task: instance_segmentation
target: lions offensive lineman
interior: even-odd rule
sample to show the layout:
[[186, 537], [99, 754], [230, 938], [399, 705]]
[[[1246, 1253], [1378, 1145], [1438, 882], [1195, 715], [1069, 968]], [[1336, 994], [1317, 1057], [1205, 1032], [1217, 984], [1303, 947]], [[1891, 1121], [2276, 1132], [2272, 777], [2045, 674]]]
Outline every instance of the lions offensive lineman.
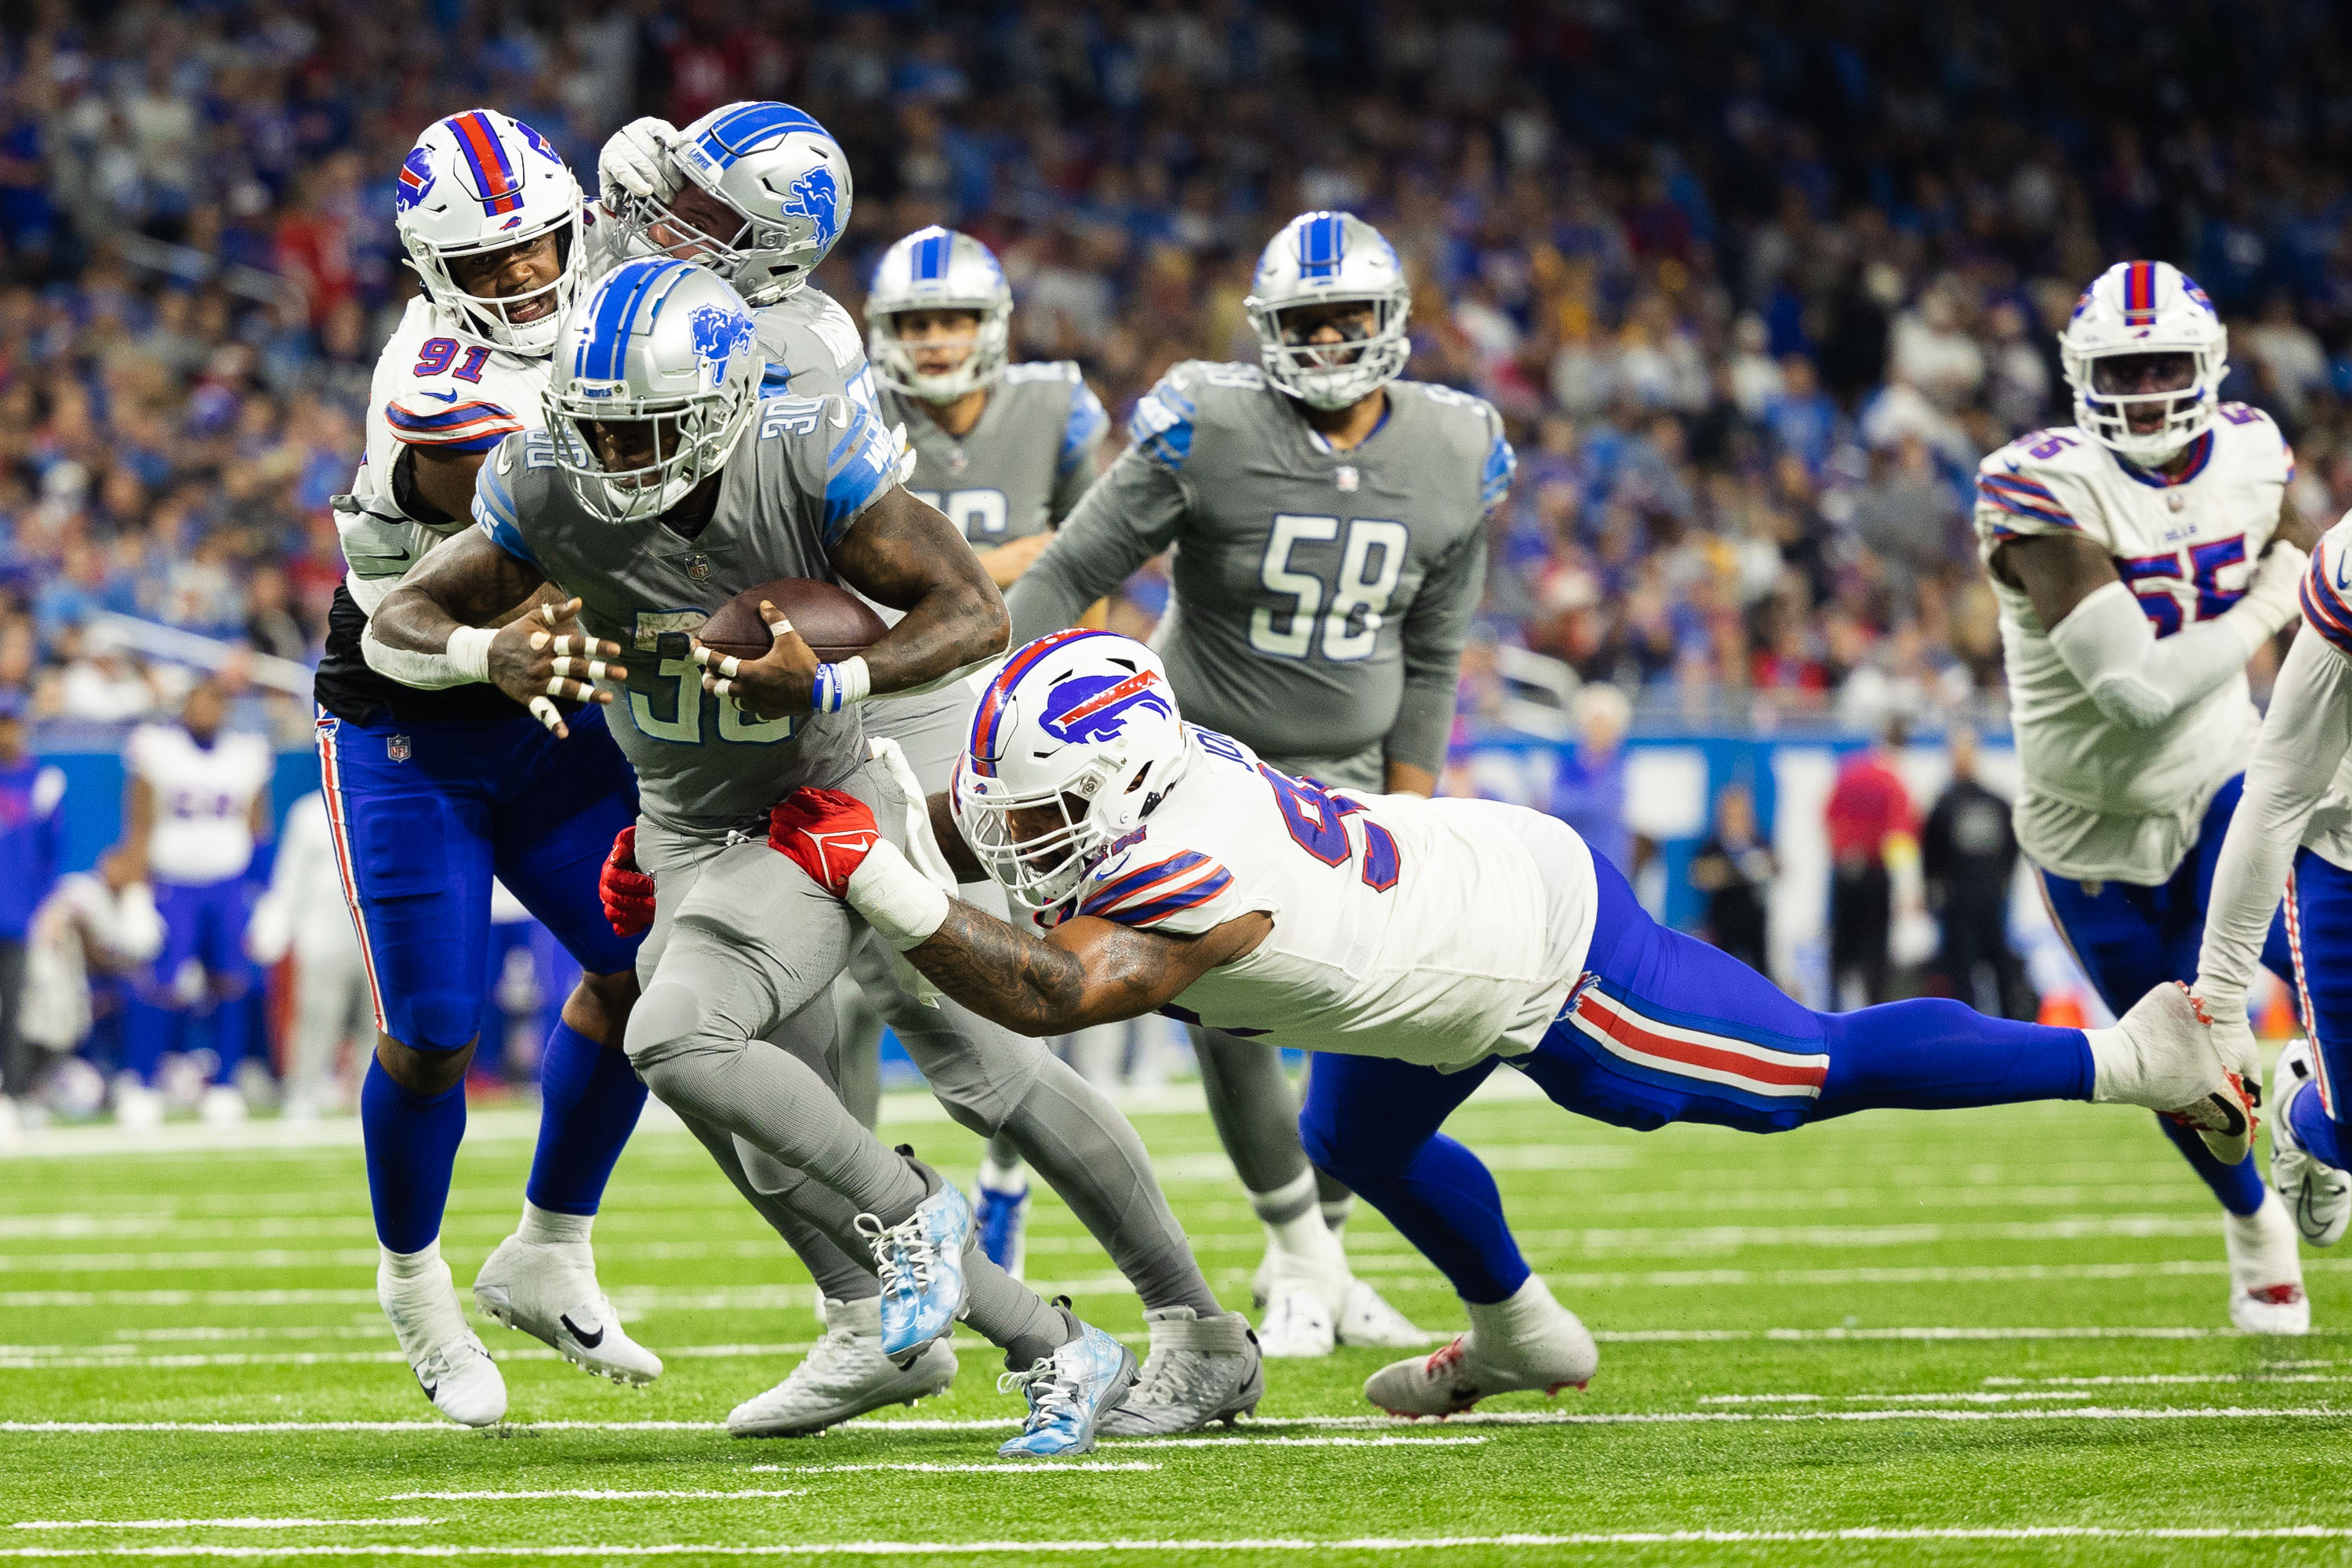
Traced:
[[949, 897], [880, 832], [868, 805], [845, 793], [803, 788], [772, 814], [769, 844], [854, 908], [942, 990], [1011, 1027], [1038, 1035], [1165, 1008], [1234, 1033], [1320, 1052], [1302, 1121], [1316, 1162], [1354, 1184], [1449, 1277], [1467, 1305], [1472, 1330], [1435, 1353], [1394, 1363], [1369, 1380], [1367, 1396], [1397, 1414], [1449, 1415], [1492, 1393], [1584, 1383], [1597, 1365], [1593, 1339], [1520, 1259], [1487, 1170], [1440, 1125], [1505, 1058], [1570, 1110], [1639, 1131], [1682, 1120], [1769, 1132], [1870, 1108], [1936, 1109], [2064, 1098], [2143, 1105], [2191, 1118], [2234, 1160], [2252, 1140], [2249, 1057], [2229, 1061], [2180, 985], [2152, 992], [2117, 1026], [2086, 1032], [1990, 1019], [1952, 1000], [1908, 1001], [1841, 1016], [1805, 1010], [1742, 963], [1651, 920], [1617, 870], [1556, 818], [1493, 802], [1337, 794], [1276, 770], [1232, 738], [1182, 721], [1163, 668], [1148, 648], [1110, 633], [1078, 631], [1016, 649], [981, 699], [953, 792], [931, 797], [928, 821], [951, 865], [998, 880], [1026, 917], [1019, 928]]
[[[593, 708], [553, 731], [462, 661], [405, 654], [377, 640], [368, 619], [399, 581], [467, 526], [477, 468], [503, 437], [539, 426], [549, 354], [579, 278], [586, 221], [577, 184], [549, 144], [526, 124], [478, 109], [430, 126], [401, 165], [395, 225], [424, 286], [378, 360], [366, 458], [337, 516], [349, 571], [331, 608], [327, 649], [316, 680], [322, 780], [338, 864], [360, 933], [379, 1036], [361, 1091], [361, 1114], [381, 1258], [378, 1295], [423, 1389], [442, 1412], [469, 1426], [499, 1421], [508, 1403], [502, 1378], [466, 1321], [437, 1242], [456, 1152], [467, 1124], [464, 1083], [483, 1008], [491, 878], [496, 874], [562, 942], [584, 972], [541, 1056], [541, 1122], [520, 1228], [492, 1253], [475, 1281], [476, 1302], [495, 1320], [535, 1335], [590, 1371], [630, 1384], [658, 1376], [660, 1361], [631, 1340], [597, 1285], [589, 1235], [604, 1188], [641, 1110], [645, 1090], [618, 1047], [635, 993], [635, 943], [603, 921], [594, 892], [601, 858], [635, 811], [635, 781]], [[479, 650], [493, 634], [470, 628], [458, 643]], [[484, 613], [493, 622], [522, 607], [522, 596]]]
[[[1480, 398], [1399, 377], [1409, 356], [1410, 291], [1394, 250], [1373, 226], [1347, 213], [1312, 212], [1292, 220], [1264, 249], [1246, 305], [1263, 364], [1181, 363], [1136, 406], [1130, 444], [1007, 598], [1016, 641], [1076, 625], [1085, 607], [1174, 542], [1173, 604], [1158, 638], [1177, 692], [1192, 711], [1304, 777], [1370, 791], [1432, 794], [1450, 729], [1460, 659], [1484, 581], [1485, 516], [1507, 493], [1515, 461], [1496, 412]], [[1321, 1189], [1298, 1142], [1293, 1095], [1270, 1046], [1192, 1029], [1213, 1118], [1268, 1235], [1260, 1338], [1268, 1355], [1318, 1355], [1340, 1343], [1420, 1343], [1423, 1336], [1349, 1272], [1338, 1236], [1349, 1197], [1328, 1179]]]
[[[1074, 361], [1008, 365], [1013, 300], [995, 255], [971, 236], [934, 226], [906, 237], [887, 249], [876, 268], [866, 303], [872, 361], [884, 385], [884, 418], [905, 427], [918, 462], [909, 485], [959, 527], [1000, 589], [1016, 583], [1093, 482], [1108, 416]], [[868, 711], [868, 730], [898, 741], [924, 790], [946, 788], [973, 700], [970, 689], [957, 686], [935, 696], [901, 699]], [[983, 1247], [993, 1260], [1020, 1277], [1029, 1195], [1026, 1172], [1018, 1147], [1000, 1134], [980, 1169], [975, 1207]], [[883, 1018], [870, 1008], [859, 1009], [845, 1039], [844, 1067], [868, 1064]], [[927, 1025], [921, 1009], [869, 987], [902, 1039]], [[856, 965], [862, 984], [879, 977], [870, 945]]]
[[[2108, 1008], [2119, 1014], [2158, 983], [2193, 979], [2209, 890], [2258, 723], [2242, 671], [2247, 658], [2293, 616], [2309, 533], [2284, 498], [2294, 461], [2276, 426], [2259, 409], [2216, 401], [2226, 369], [2226, 332], [2200, 289], [2168, 263], [2137, 261], [2114, 266], [2085, 290], [2061, 341], [2063, 368], [2074, 393], [2075, 425], [2031, 434], [1984, 458], [1979, 471], [1975, 529], [1997, 598], [2023, 783], [2015, 809], [2017, 835], [2062, 933]], [[2200, 1142], [2166, 1128], [2224, 1206], [2231, 1321], [2248, 1331], [2302, 1333], [2310, 1321], [2292, 1224], [2249, 1159], [2232, 1169], [2215, 1164]], [[2287, 973], [2284, 932], [2273, 927], [2265, 962]]]
[[[953, 678], [1003, 647], [1004, 619], [997, 592], [944, 519], [898, 486], [898, 446], [875, 417], [847, 399], [760, 398], [763, 363], [748, 308], [722, 279], [697, 265], [651, 258], [625, 262], [587, 293], [564, 323], [546, 397], [549, 432], [509, 437], [479, 474], [476, 530], [436, 552], [378, 611], [378, 633], [394, 647], [438, 655], [485, 611], [557, 584], [572, 593], [588, 638], [500, 631], [482, 658], [502, 688], [612, 701], [600, 679], [627, 683], [619, 738], [642, 789], [633, 851], [654, 880], [655, 907], [639, 964], [646, 989], [627, 1025], [631, 1061], [764, 1215], [784, 1205], [819, 1227], [842, 1255], [874, 1257], [879, 1355], [941, 1385], [954, 1361], [939, 1338], [959, 1316], [999, 1345], [1032, 1404], [1028, 1424], [1003, 1451], [1019, 1456], [1084, 1452], [1104, 1411], [1125, 1398], [1136, 1363], [1118, 1342], [1045, 1301], [973, 1253], [969, 1204], [920, 1163], [887, 1150], [842, 1106], [827, 1073], [835, 1030], [828, 990], [859, 932], [842, 909], [761, 843], [757, 828], [780, 794], [803, 783], [845, 787], [883, 806], [901, 835], [920, 806], [892, 747], [868, 753], [857, 710], [868, 696]], [[781, 614], [770, 616], [773, 647], [759, 659], [709, 655], [691, 634], [740, 591], [785, 576], [849, 584], [905, 615], [862, 655], [822, 665]], [[747, 1149], [782, 1173], [748, 1172]], [[1014, 1098], [1019, 1086], [998, 1080], [978, 1089]], [[975, 1056], [978, 1077], [1003, 1065]]]

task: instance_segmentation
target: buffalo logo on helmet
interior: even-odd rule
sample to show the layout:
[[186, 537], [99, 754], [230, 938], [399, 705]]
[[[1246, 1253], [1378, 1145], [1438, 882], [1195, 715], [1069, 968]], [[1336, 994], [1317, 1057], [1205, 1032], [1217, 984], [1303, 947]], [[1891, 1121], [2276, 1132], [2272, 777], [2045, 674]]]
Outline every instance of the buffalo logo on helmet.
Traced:
[[793, 181], [783, 206], [784, 213], [811, 218], [820, 243], [830, 246], [837, 232], [840, 189], [830, 169], [821, 164]]
[[436, 178], [429, 153], [424, 146], [418, 146], [411, 151], [404, 159], [398, 175], [395, 198], [398, 210], [405, 212], [421, 204], [433, 188]]
[[756, 332], [749, 316], [714, 305], [704, 305], [695, 310], [688, 320], [697, 355], [709, 365], [712, 384], [723, 380], [730, 358], [749, 345]]
[[1040, 724], [1048, 734], [1066, 742], [1081, 743], [1116, 739], [1124, 728], [1127, 715], [1137, 710], [1154, 710], [1173, 721], [1175, 709], [1162, 689], [1158, 673], [1145, 668], [1125, 677], [1080, 676], [1058, 683], [1047, 693]]
[[545, 157], [551, 162], [561, 165], [562, 161], [551, 143], [529, 124], [517, 121], [515, 126], [521, 138], [530, 148]]

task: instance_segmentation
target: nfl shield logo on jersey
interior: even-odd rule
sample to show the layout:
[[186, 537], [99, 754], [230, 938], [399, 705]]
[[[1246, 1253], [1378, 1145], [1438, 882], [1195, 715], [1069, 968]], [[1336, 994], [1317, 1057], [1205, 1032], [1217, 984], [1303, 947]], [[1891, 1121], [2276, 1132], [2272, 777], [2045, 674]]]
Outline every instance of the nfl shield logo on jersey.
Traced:
[[388, 738], [386, 748], [388, 760], [394, 763], [404, 763], [410, 759], [412, 752], [410, 737], [404, 734], [396, 734]]
[[681, 563], [685, 574], [690, 581], [698, 584], [707, 581], [712, 570], [710, 558], [705, 553], [695, 552], [683, 557]]

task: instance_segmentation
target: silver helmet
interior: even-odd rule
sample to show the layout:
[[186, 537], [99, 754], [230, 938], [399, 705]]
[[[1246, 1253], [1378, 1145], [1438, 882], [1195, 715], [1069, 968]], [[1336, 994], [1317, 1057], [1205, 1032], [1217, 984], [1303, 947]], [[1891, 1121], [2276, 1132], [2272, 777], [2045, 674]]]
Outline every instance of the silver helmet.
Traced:
[[749, 307], [723, 279], [705, 268], [672, 258], [639, 258], [625, 262], [591, 289], [562, 325], [543, 400], [546, 426], [554, 437], [555, 462], [583, 508], [604, 521], [623, 525], [660, 517], [725, 465], [757, 409], [765, 363]]
[[[1260, 343], [1264, 372], [1278, 389], [1317, 408], [1338, 409], [1360, 401], [1402, 374], [1412, 352], [1407, 331], [1411, 292], [1396, 251], [1376, 228], [1349, 213], [1318, 211], [1301, 215], [1285, 226], [1263, 251], [1244, 308]], [[1343, 342], [1316, 345], [1307, 342], [1312, 331], [1287, 315], [1305, 308], [1345, 302], [1369, 304], [1374, 310], [1370, 329]]]
[[[886, 250], [873, 275], [865, 309], [869, 329], [869, 357], [877, 375], [887, 384], [915, 398], [943, 404], [997, 381], [1008, 362], [1013, 294], [1001, 265], [988, 247], [969, 235], [935, 226], [907, 236]], [[967, 310], [977, 314], [978, 322], [966, 356], [949, 371], [926, 374], [918, 368], [911, 347], [898, 336], [897, 316], [914, 310]]]
[[850, 166], [838, 144], [817, 121], [798, 108], [777, 102], [735, 102], [712, 110], [681, 130], [669, 153], [681, 192], [694, 186], [732, 214], [736, 225], [725, 234], [680, 216], [675, 202], [630, 196], [616, 215], [629, 255], [666, 255], [693, 261], [721, 274], [751, 305], [764, 306], [800, 288], [845, 230], [853, 206]]

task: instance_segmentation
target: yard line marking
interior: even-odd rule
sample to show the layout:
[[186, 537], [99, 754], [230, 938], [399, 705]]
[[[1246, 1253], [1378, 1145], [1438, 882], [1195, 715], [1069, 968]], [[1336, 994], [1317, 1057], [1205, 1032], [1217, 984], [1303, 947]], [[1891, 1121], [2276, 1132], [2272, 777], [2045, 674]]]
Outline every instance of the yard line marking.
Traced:
[[425, 1491], [388, 1495], [383, 1500], [606, 1500], [770, 1499], [809, 1496], [807, 1489], [582, 1489]]
[[1122, 1448], [1149, 1447], [1197, 1447], [1240, 1446], [1268, 1447], [1382, 1447], [1476, 1446], [1489, 1440], [1476, 1436], [1403, 1436], [1368, 1437], [1333, 1436], [1171, 1436], [1127, 1439], [1104, 1438]]
[[2351, 1376], [2310, 1373], [2273, 1373], [2256, 1372], [2236, 1373], [2074, 1376], [2057, 1376], [2031, 1379], [2010, 1377], [1988, 1377], [1982, 1380], [1987, 1385], [2053, 1384], [2073, 1388], [2088, 1388], [2103, 1386], [2232, 1384], [2352, 1384]]
[[[1545, 1269], [1546, 1279], [1556, 1291], [1630, 1289], [1714, 1289], [1749, 1285], [1849, 1287], [1856, 1285], [1996, 1283], [2043, 1281], [2116, 1281], [2168, 1278], [2227, 1276], [2228, 1264], [2221, 1259], [2179, 1259], [2145, 1262], [1764, 1269], [1735, 1268], [1681, 1270], [1583, 1272]], [[1426, 1266], [1400, 1270], [1382, 1269], [1377, 1258], [1354, 1272], [1369, 1279], [1435, 1278]], [[2352, 1272], [2352, 1258], [2305, 1258], [2305, 1272]]]
[[[2245, 1337], [2241, 1330], [2206, 1326], [2075, 1326], [2055, 1327], [2011, 1326], [1966, 1327], [1938, 1326], [1866, 1328], [1832, 1326], [1821, 1328], [1720, 1329], [1593, 1331], [1596, 1342], [1622, 1343], [1765, 1341], [1773, 1342], [2042, 1340], [2089, 1339], [2158, 1340], [2234, 1339]], [[2339, 1331], [2315, 1330], [2315, 1337]]]
[[748, 1467], [752, 1473], [828, 1474], [875, 1472], [1032, 1475], [1074, 1472], [1155, 1472], [1163, 1467], [1145, 1461], [1084, 1461], [1068, 1463], [1012, 1462], [960, 1464], [927, 1462], [884, 1463], [796, 1466], [765, 1464]]
[[1832, 1402], [1897, 1405], [1925, 1405], [1952, 1403], [1994, 1405], [2042, 1400], [2053, 1401], [2093, 1398], [2089, 1391], [2054, 1390], [2039, 1391], [1919, 1393], [1891, 1394], [1825, 1394], [1797, 1393], [1775, 1394], [1725, 1394], [1701, 1396], [1697, 1402], [1700, 1405]]
[[1853, 1527], [1837, 1530], [1716, 1530], [1433, 1537], [1121, 1539], [931, 1542], [880, 1542], [568, 1545], [526, 1542], [510, 1544], [252, 1546], [177, 1543], [141, 1546], [0, 1549], [0, 1558], [44, 1558], [99, 1556], [257, 1558], [289, 1557], [452, 1558], [824, 1557], [981, 1556], [1095, 1553], [1331, 1552], [1347, 1551], [1400, 1552], [1519, 1547], [2100, 1540], [2123, 1542], [2352, 1541], [2352, 1528], [2301, 1524], [2272, 1528], [2066, 1526], [1990, 1527]]
[[[137, 1353], [137, 1346], [122, 1345], [121, 1354], [103, 1353], [111, 1347], [0, 1347], [0, 1372], [80, 1370], [97, 1368], [153, 1370], [271, 1365], [294, 1366], [405, 1363], [405, 1355], [395, 1348], [378, 1351]], [[664, 1354], [672, 1359], [739, 1359], [807, 1353], [814, 1341], [765, 1344], [733, 1343], [667, 1347]], [[565, 1358], [549, 1346], [500, 1347], [495, 1358], [503, 1361], [558, 1361]]]
[[29, 1531], [128, 1530], [170, 1530], [198, 1528], [259, 1530], [334, 1528], [348, 1526], [398, 1527], [431, 1526], [446, 1522], [443, 1519], [425, 1516], [324, 1519], [243, 1517], [208, 1519], [36, 1521], [16, 1521], [12, 1528]]

